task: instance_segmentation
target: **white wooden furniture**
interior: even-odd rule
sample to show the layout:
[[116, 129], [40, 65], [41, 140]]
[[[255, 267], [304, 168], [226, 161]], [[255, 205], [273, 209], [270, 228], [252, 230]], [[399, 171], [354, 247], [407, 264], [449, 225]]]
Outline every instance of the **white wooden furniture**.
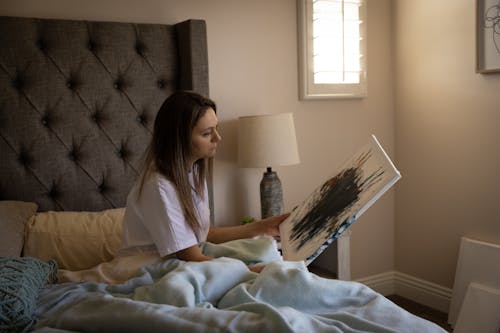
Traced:
[[342, 235], [334, 242], [319, 256], [311, 264], [313, 268], [333, 276], [341, 280], [351, 280], [350, 259], [350, 240], [351, 230], [347, 230], [342, 233]]

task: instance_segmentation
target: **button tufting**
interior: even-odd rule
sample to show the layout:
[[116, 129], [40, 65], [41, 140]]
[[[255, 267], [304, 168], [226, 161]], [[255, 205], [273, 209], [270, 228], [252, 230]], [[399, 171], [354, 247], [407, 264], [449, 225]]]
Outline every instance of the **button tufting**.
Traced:
[[54, 186], [50, 189], [50, 190], [48, 194], [50, 198], [55, 199], [60, 196], [60, 193], [58, 189]]
[[98, 191], [101, 193], [104, 193], [107, 189], [106, 185], [103, 183], [105, 182], [101, 183], [98, 187]]
[[25, 151], [21, 151], [19, 155], [18, 160], [20, 163], [21, 164], [26, 167], [30, 165], [32, 161], [32, 157], [27, 153]]
[[41, 118], [41, 122], [44, 126], [48, 127], [49, 121], [49, 117], [46, 115]]
[[24, 87], [24, 81], [21, 77], [17, 76], [12, 82], [12, 85], [15, 89], [20, 90]]
[[159, 89], [163, 89], [166, 85], [166, 81], [164, 79], [160, 79], [157, 81], [157, 85]]
[[146, 122], [146, 117], [143, 113], [142, 115], [137, 116], [136, 120], [141, 124], [144, 125]]
[[76, 80], [72, 78], [71, 78], [66, 82], [66, 86], [71, 90], [74, 90], [76, 87]]
[[137, 53], [138, 54], [142, 56], [146, 55], [145, 54], [146, 48], [145, 44], [139, 41], [136, 44], [135, 48]]
[[68, 156], [70, 160], [75, 161], [77, 160], [77, 152], [73, 149], [69, 152]]
[[96, 112], [91, 115], [91, 118], [93, 122], [98, 123], [99, 123], [101, 117], [100, 116], [99, 112], [96, 111]]
[[129, 151], [124, 147], [121, 147], [119, 151], [117, 153], [118, 157], [125, 160], [129, 155]]
[[93, 41], [89, 41], [87, 46], [88, 48], [91, 52], [95, 52], [97, 48], [97, 44]]
[[115, 89], [120, 90], [118, 91], [123, 91], [124, 87], [124, 83], [123, 79], [120, 78], [116, 80], [113, 85]]
[[44, 39], [40, 38], [41, 39], [38, 39], [37, 43], [36, 43], [39, 50], [42, 50], [40, 51], [45, 52], [47, 49], [47, 43]]

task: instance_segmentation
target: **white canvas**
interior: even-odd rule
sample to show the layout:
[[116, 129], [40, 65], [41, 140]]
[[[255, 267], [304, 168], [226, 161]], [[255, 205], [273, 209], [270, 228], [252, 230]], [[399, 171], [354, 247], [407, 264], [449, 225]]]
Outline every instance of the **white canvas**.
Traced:
[[280, 226], [281, 244], [284, 260], [299, 261], [304, 260], [307, 265], [311, 262], [337, 238], [351, 224], [357, 219], [384, 193], [402, 176], [398, 171], [373, 134], [370, 141], [342, 165], [338, 172], [319, 187], [299, 206], [293, 210], [291, 214]]
[[462, 236], [461, 240], [456, 270], [452, 296], [448, 317], [448, 322], [453, 326], [455, 325], [469, 284], [473, 282], [495, 288], [500, 289], [500, 256], [500, 244], [495, 244], [472, 239]]
[[500, 332], [500, 289], [491, 288], [487, 286], [475, 283], [470, 283], [467, 289], [467, 292], [460, 310], [456, 325], [453, 331], [455, 333], [468, 333], [472, 332], [489, 333], [496, 333]]

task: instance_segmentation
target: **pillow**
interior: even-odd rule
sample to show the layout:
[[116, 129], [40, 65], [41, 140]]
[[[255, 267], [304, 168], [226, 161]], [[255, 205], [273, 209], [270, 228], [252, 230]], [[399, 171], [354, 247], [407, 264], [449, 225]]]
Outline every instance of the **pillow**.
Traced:
[[96, 265], [113, 259], [121, 245], [121, 235], [124, 207], [97, 212], [75, 212], [53, 211], [38, 213], [32, 217], [27, 225], [24, 250], [23, 254], [46, 261], [52, 259], [56, 261], [59, 268], [74, 271], [88, 269]]
[[31, 202], [13, 201], [0, 201], [0, 256], [7, 257], [15, 257], [20, 256], [22, 251], [25, 225], [28, 221], [36, 212], [38, 207], [37, 204]]
[[45, 262], [33, 258], [24, 257], [0, 257], [0, 306], [1, 310], [0, 323], [0, 332], [26, 332], [35, 322], [34, 313], [38, 296], [41, 289], [47, 282], [55, 282], [57, 267], [55, 261]]

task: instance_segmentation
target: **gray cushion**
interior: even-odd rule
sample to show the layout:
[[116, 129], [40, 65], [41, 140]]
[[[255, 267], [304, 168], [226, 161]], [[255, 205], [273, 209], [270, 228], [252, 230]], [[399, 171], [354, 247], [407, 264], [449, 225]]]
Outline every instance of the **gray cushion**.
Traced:
[[11, 256], [20, 256], [22, 251], [25, 225], [30, 218], [37, 212], [37, 206], [35, 203], [18, 201], [0, 201], [0, 228], [2, 231], [0, 234], [0, 256], [4, 257]]

